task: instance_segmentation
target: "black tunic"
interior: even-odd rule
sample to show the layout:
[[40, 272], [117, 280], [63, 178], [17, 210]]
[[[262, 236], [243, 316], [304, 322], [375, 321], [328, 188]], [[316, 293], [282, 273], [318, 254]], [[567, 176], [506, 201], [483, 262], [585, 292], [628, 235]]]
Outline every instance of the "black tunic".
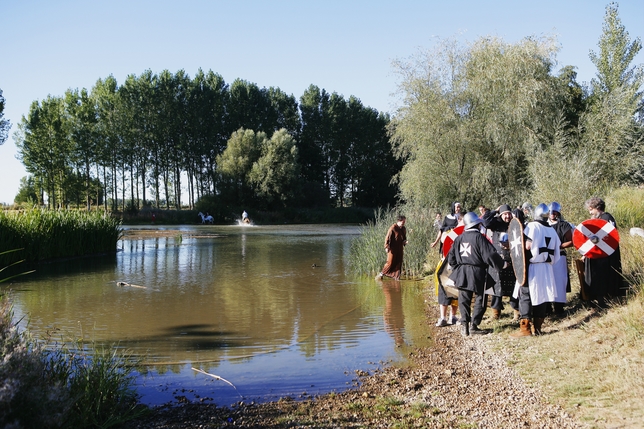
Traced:
[[487, 278], [487, 274], [488, 266], [492, 266], [498, 269], [502, 268], [504, 264], [503, 258], [499, 255], [493, 245], [482, 235], [478, 229], [473, 229], [465, 231], [455, 239], [447, 257], [448, 261], [453, 270], [449, 278], [453, 280], [457, 288], [471, 291], [477, 294], [483, 294]]
[[510, 224], [497, 216], [497, 211], [491, 210], [483, 214], [483, 224], [486, 228], [494, 246], [503, 259], [509, 265], [504, 269], [497, 269], [490, 266], [489, 273], [494, 281], [494, 290], [493, 295], [498, 297], [505, 296], [511, 296], [513, 292], [516, 279], [513, 268], [509, 250], [500, 245], [500, 235], [507, 232]]
[[[616, 297], [625, 295], [622, 282], [622, 271], [620, 250], [618, 245], [616, 250], [609, 256], [604, 258], [585, 258], [585, 281], [587, 285], [586, 291], [589, 299], [602, 299], [605, 297]], [[611, 223], [616, 227], [615, 219], [608, 213], [603, 213], [598, 217]]]

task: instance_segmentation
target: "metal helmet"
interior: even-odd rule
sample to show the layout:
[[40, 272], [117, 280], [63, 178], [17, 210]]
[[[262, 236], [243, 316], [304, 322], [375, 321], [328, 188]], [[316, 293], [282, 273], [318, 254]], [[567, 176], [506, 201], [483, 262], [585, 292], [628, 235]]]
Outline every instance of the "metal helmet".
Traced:
[[550, 213], [555, 212], [561, 213], [561, 205], [557, 202], [552, 202], [551, 204], [550, 202], [549, 209]]
[[482, 222], [482, 220], [473, 212], [469, 212], [464, 215], [464, 222], [466, 229], [474, 228], [474, 227]]
[[534, 219], [537, 220], [543, 220], [548, 218], [549, 212], [548, 208], [544, 203], [540, 203], [534, 210]]

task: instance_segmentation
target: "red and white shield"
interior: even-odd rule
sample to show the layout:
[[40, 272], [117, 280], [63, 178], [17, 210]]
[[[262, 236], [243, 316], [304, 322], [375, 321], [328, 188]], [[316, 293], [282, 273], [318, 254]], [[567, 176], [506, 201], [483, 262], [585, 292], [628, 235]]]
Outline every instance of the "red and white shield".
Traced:
[[584, 256], [593, 259], [606, 257], [612, 254], [618, 247], [620, 238], [617, 230], [612, 223], [602, 219], [589, 219], [579, 223], [573, 233], [573, 244], [578, 251]]
[[456, 227], [448, 232], [443, 243], [442, 252], [443, 250], [443, 256], [446, 257], [450, 250], [454, 241], [464, 230], [464, 224]]

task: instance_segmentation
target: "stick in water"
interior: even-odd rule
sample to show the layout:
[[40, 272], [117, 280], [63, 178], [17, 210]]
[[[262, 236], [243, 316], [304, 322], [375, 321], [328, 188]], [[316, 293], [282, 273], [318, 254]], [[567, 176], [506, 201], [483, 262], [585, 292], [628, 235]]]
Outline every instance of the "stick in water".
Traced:
[[242, 398], [244, 398], [243, 397], [232, 383], [225, 379], [217, 375], [213, 374], [211, 374], [200, 369], [199, 369], [192, 367], [191, 369], [195, 371], [222, 381], [223, 381], [233, 387]]

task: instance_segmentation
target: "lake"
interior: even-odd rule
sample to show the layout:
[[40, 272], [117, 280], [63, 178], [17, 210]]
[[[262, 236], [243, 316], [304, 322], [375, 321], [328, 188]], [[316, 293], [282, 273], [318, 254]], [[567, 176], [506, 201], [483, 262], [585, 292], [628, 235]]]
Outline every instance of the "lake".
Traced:
[[[360, 234], [360, 227], [352, 225], [210, 226], [126, 227], [116, 255], [39, 265], [36, 272], [2, 287], [12, 289], [15, 315], [38, 337], [53, 333], [54, 338], [81, 338], [101, 344], [115, 344], [143, 358], [144, 366], [137, 374], [136, 387], [144, 404], [155, 405], [185, 400], [214, 402], [219, 405], [230, 405], [240, 400], [263, 402], [289, 396], [296, 399], [350, 388], [356, 384], [356, 370], [372, 371], [387, 362], [403, 360], [412, 347], [427, 343], [428, 322], [424, 316], [426, 282], [386, 280], [378, 282], [371, 277], [355, 277], [346, 272], [351, 241]], [[231, 384], [206, 374], [222, 377]]]

